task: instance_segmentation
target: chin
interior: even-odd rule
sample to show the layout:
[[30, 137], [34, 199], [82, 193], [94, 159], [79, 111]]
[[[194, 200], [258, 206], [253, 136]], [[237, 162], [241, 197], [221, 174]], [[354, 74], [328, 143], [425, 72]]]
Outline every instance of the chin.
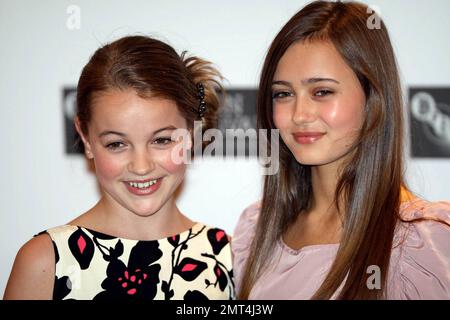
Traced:
[[298, 163], [302, 165], [315, 166], [321, 166], [328, 165], [334, 163], [338, 163], [336, 164], [342, 163], [343, 160], [346, 159], [348, 160], [348, 155], [345, 155], [322, 157], [315, 155], [305, 155], [304, 153], [301, 155], [294, 155], [294, 156]]
[[130, 206], [129, 205], [128, 210], [138, 216], [143, 217], [148, 217], [153, 215], [157, 213], [161, 208], [153, 205], [151, 206]]
[[328, 163], [326, 160], [320, 157], [309, 155], [305, 155], [304, 153], [301, 155], [294, 155], [296, 161], [302, 165], [314, 166], [321, 165]]
[[145, 210], [139, 209], [141, 210], [135, 209], [133, 209], [129, 211], [131, 211], [138, 216], [143, 217], [149, 217], [153, 215], [159, 211], [156, 209]]

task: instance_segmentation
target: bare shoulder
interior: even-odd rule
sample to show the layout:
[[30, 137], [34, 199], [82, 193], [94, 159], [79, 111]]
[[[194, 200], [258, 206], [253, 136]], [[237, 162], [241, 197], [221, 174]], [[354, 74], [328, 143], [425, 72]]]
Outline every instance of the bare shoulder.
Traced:
[[55, 256], [52, 241], [48, 234], [42, 234], [35, 237], [24, 244], [17, 254], [13, 266], [4, 295], [4, 299], [13, 300], [46, 299], [51, 299], [52, 297], [55, 274]]

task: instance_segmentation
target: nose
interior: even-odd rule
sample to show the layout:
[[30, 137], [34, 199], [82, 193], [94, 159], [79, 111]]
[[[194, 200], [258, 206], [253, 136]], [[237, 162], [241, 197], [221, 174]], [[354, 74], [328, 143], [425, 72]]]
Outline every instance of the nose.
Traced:
[[137, 175], [144, 176], [151, 172], [155, 167], [155, 164], [148, 150], [144, 149], [145, 150], [134, 150], [134, 151], [128, 165], [128, 170], [133, 173]]
[[313, 102], [308, 99], [307, 97], [303, 97], [299, 96], [296, 100], [295, 109], [292, 116], [292, 121], [297, 125], [301, 125], [307, 123], [314, 122], [316, 119], [316, 109]]

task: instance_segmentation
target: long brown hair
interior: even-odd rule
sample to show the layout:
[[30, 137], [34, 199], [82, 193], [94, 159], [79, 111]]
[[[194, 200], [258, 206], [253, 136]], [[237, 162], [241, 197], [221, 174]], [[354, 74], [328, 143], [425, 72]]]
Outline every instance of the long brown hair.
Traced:
[[194, 56], [188, 56], [186, 50], [180, 55], [169, 45], [159, 40], [144, 36], [126, 36], [103, 46], [96, 51], [82, 71], [77, 88], [77, 114], [83, 134], [87, 134], [91, 113], [92, 100], [99, 94], [108, 90], [115, 89], [123, 90], [130, 89], [135, 90], [137, 94], [143, 98], [158, 97], [166, 98], [174, 101], [183, 117], [187, 120], [188, 125], [191, 129], [195, 120], [199, 120], [198, 108], [199, 102], [197, 85], [200, 81], [204, 85], [205, 93], [206, 111], [203, 117], [203, 131], [216, 126], [219, 103], [218, 92], [223, 91], [219, 80], [223, 78], [210, 62]]
[[[403, 183], [402, 135], [403, 129], [401, 88], [394, 53], [386, 27], [380, 19], [380, 28], [370, 29], [367, 24], [370, 15], [366, 5], [353, 2], [348, 3], [317, 1], [308, 5], [292, 17], [276, 36], [270, 47], [264, 63], [259, 86], [258, 103], [258, 128], [274, 129], [271, 89], [274, 74], [279, 61], [285, 52], [292, 44], [303, 41], [330, 41], [358, 77], [366, 97], [365, 113], [366, 117], [350, 161], [340, 174], [334, 197], [339, 211], [343, 213], [342, 235], [338, 252], [329, 272], [321, 286], [315, 294], [313, 299], [330, 299], [345, 280], [339, 299], [379, 299], [384, 297], [387, 274], [395, 229], [400, 207], [400, 190]], [[276, 175], [266, 176], [265, 180], [261, 210], [239, 294], [240, 298], [247, 299], [253, 286], [267, 266], [276, 242], [301, 213], [310, 209], [313, 192], [311, 181], [311, 167], [297, 162], [286, 145], [280, 141], [280, 170]], [[381, 271], [382, 290], [369, 290], [366, 283], [368, 277], [367, 268], [372, 265], [378, 266]]]

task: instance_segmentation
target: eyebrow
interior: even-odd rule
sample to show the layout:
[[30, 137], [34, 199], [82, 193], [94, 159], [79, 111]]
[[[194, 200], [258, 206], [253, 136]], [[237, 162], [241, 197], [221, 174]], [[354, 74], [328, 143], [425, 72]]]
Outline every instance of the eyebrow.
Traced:
[[[122, 137], [126, 137], [126, 134], [121, 132], [109, 130], [105, 130], [107, 131], [104, 131], [99, 134], [99, 137], [101, 137], [112, 134], [115, 135], [121, 136]], [[153, 135], [166, 130], [174, 130], [178, 129], [174, 126], [172, 125], [155, 130], [153, 133]]]
[[[340, 82], [336, 80], [331, 78], [315, 77], [313, 78], [309, 78], [301, 80], [301, 83], [304, 84], [309, 84], [326, 81], [333, 82], [339, 84], [340, 84]], [[287, 81], [280, 80], [278, 81], [274, 81], [273, 80], [272, 85], [282, 85], [291, 86], [291, 83]]]

